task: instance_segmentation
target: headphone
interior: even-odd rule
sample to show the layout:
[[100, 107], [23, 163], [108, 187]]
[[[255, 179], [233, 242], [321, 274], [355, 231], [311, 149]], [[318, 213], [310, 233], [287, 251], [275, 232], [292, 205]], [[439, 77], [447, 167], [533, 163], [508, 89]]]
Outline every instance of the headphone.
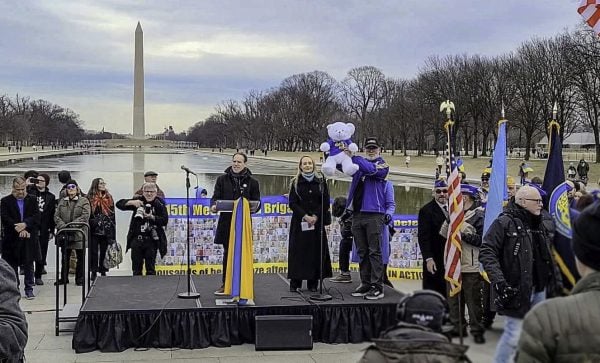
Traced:
[[450, 310], [448, 302], [446, 298], [442, 295], [436, 291], [432, 290], [419, 290], [406, 295], [399, 301], [397, 309], [397, 319], [400, 321], [406, 321], [407, 315], [407, 305], [411, 300], [420, 296], [431, 296], [436, 298], [442, 303], [443, 307], [442, 317], [442, 321], [440, 322], [442, 326], [448, 322], [450, 318]]

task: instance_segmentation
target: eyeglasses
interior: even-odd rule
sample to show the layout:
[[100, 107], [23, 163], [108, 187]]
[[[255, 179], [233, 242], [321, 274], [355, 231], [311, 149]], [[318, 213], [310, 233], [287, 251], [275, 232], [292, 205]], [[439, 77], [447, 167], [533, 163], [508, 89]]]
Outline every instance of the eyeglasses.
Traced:
[[145, 190], [142, 192], [147, 193], [155, 193], [158, 191], [154, 190]]
[[487, 182], [490, 180], [487, 178], [482, 178], [481, 181], [483, 182]]
[[435, 192], [437, 194], [447, 194], [448, 190], [446, 189], [436, 189]]
[[41, 178], [36, 180], [39, 182], [37, 183], [41, 182], [44, 182], [45, 184], [45, 179]]
[[78, 187], [74, 184], [70, 184], [66, 186], [66, 189], [75, 189]]
[[543, 200], [541, 199], [536, 199], [524, 198], [524, 200], [536, 202], [538, 204], [542, 204], [543, 202]]

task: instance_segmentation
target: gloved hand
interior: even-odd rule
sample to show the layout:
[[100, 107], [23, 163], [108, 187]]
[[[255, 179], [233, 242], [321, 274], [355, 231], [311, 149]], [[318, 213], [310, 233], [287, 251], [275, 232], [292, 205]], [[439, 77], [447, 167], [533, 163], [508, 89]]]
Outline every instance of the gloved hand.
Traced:
[[494, 300], [494, 305], [495, 303], [496, 308], [500, 310], [506, 308], [519, 293], [519, 288], [512, 287], [507, 284], [503, 282], [504, 283], [499, 283], [494, 286], [497, 294], [497, 296]]
[[340, 217], [340, 221], [344, 222], [352, 216], [353, 212], [352, 210], [346, 209]]
[[392, 216], [389, 214], [385, 214], [384, 219], [384, 224], [389, 224], [392, 220]]

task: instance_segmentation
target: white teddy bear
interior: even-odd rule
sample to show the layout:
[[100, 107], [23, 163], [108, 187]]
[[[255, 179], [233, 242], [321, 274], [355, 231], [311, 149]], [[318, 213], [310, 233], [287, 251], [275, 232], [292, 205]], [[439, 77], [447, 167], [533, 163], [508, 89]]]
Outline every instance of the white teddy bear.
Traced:
[[320, 145], [320, 150], [324, 152], [329, 152], [329, 155], [322, 166], [322, 172], [327, 176], [334, 176], [337, 164], [341, 164], [342, 170], [346, 175], [351, 176], [359, 169], [358, 165], [353, 163], [351, 157], [346, 154], [343, 150], [347, 149], [354, 153], [358, 150], [358, 146], [350, 139], [355, 130], [355, 126], [351, 123], [336, 122], [327, 126], [329, 139]]

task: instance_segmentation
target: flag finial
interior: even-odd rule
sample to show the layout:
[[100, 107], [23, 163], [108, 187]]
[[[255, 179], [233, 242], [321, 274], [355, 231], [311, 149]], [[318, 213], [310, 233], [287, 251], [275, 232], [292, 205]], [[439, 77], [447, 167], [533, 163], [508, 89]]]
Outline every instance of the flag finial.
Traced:
[[557, 103], [555, 100], [552, 111], [552, 119], [555, 120], [557, 119], [557, 114], [558, 110]]
[[452, 113], [455, 109], [454, 103], [448, 100], [445, 101], [440, 104], [440, 112], [444, 112], [445, 111], [447, 118], [447, 120], [451, 120], [451, 115]]
[[501, 110], [501, 118], [504, 119], [505, 119], [505, 113], [504, 104], [502, 101]]

